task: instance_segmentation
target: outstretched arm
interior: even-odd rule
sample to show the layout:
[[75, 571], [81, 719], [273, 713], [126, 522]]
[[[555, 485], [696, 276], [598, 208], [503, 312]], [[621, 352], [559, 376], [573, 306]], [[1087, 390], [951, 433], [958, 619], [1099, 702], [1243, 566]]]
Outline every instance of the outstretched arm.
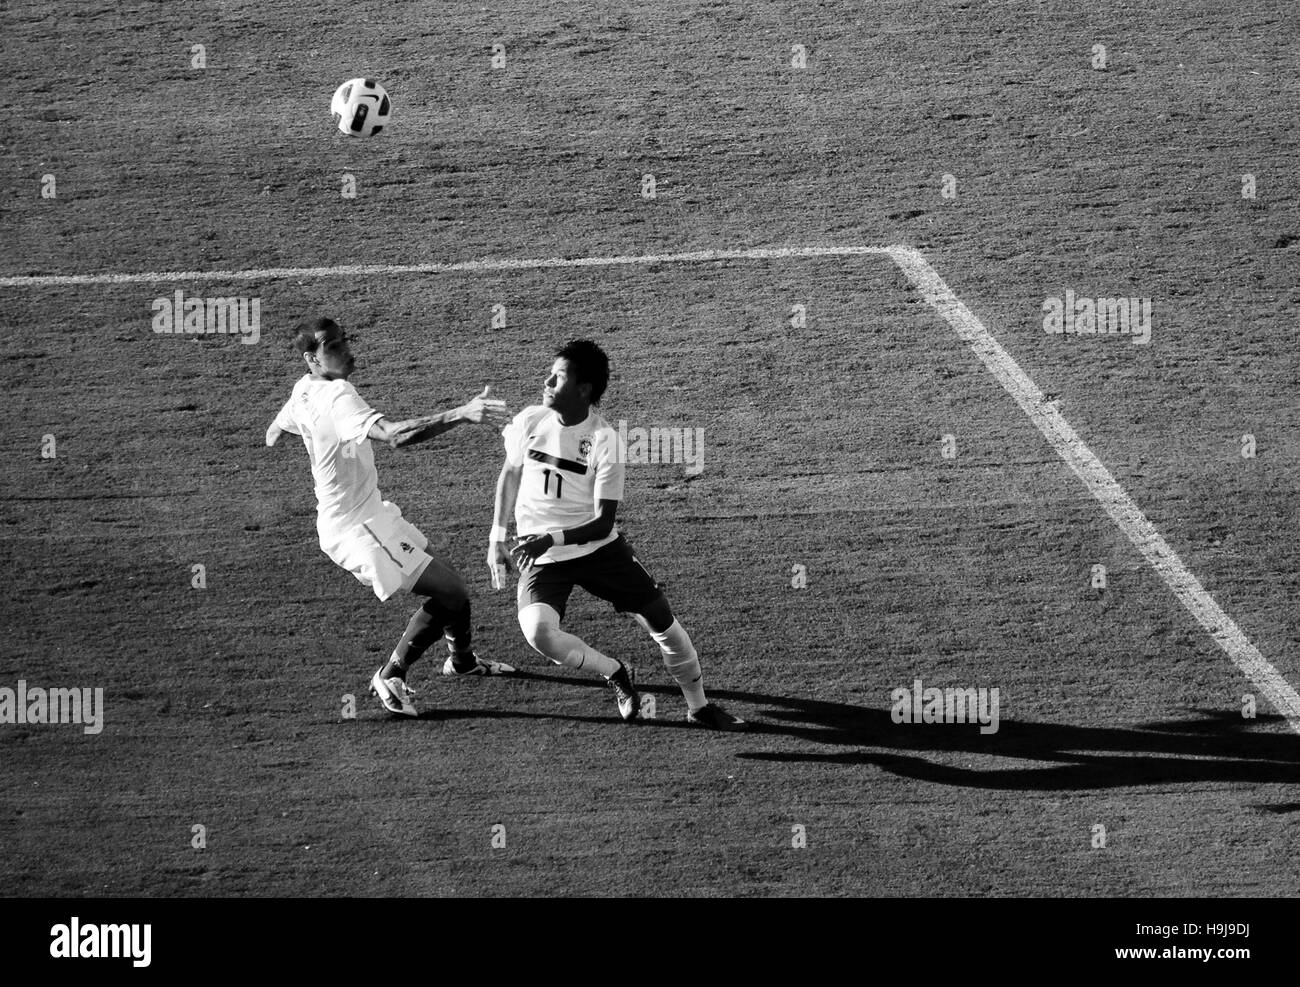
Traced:
[[382, 418], [372, 426], [368, 434], [373, 439], [386, 442], [395, 449], [425, 441], [462, 424], [486, 424], [499, 428], [509, 421], [510, 416], [504, 401], [490, 396], [492, 390], [488, 385], [482, 393], [463, 405], [442, 413], [395, 422]]

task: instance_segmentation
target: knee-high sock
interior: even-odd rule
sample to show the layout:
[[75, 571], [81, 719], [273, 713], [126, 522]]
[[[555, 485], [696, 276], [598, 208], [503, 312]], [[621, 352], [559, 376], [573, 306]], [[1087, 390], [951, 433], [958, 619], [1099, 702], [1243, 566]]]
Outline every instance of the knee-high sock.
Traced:
[[402, 671], [421, 658], [426, 650], [442, 636], [449, 617], [448, 611], [430, 597], [412, 615], [402, 636], [393, 651], [390, 661], [390, 670]]
[[593, 671], [607, 678], [619, 669], [620, 663], [593, 648], [580, 638], [560, 628], [558, 613], [551, 607], [544, 605], [532, 605], [519, 612], [520, 625], [529, 644], [542, 655], [555, 663], [571, 669]]
[[441, 637], [446, 636], [455, 651], [466, 654], [470, 648], [470, 607], [468, 599], [457, 611], [450, 610], [430, 597], [411, 617], [403, 634], [392, 654], [390, 670], [402, 671], [422, 657], [426, 650]]
[[655, 632], [645, 620], [638, 615], [638, 619], [661, 649], [664, 664], [681, 689], [690, 710], [695, 711], [707, 704], [702, 681], [702, 670], [697, 653], [687, 633], [680, 623], [675, 619], [668, 629], [662, 632]]
[[471, 605], [467, 597], [462, 607], [458, 610], [449, 612], [449, 617], [444, 627], [444, 633], [454, 657], [459, 656], [468, 656], [472, 648]]

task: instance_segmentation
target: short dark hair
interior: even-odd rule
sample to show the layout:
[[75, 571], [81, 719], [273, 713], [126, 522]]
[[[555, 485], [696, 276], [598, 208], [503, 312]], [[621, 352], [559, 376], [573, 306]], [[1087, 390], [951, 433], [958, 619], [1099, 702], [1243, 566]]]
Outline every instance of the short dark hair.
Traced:
[[315, 353], [320, 341], [317, 337], [317, 333], [322, 332], [330, 333], [339, 331], [339, 326], [333, 320], [326, 317], [304, 320], [293, 331], [293, 345], [301, 353]]
[[591, 404], [598, 404], [606, 389], [609, 378], [609, 359], [600, 346], [589, 340], [572, 340], [557, 350], [555, 355], [568, 361], [569, 367], [579, 383], [588, 383], [591, 387], [590, 398]]

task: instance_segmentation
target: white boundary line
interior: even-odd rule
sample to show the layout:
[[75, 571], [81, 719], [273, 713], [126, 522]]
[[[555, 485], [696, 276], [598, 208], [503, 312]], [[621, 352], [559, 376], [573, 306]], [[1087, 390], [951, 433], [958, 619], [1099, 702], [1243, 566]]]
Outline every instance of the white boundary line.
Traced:
[[897, 246], [798, 247], [700, 251], [655, 255], [626, 255], [603, 257], [486, 260], [408, 265], [359, 265], [231, 271], [187, 271], [58, 276], [0, 276], [0, 288], [133, 284], [185, 281], [253, 281], [292, 278], [509, 271], [833, 257], [888, 255], [940, 316], [975, 353], [1188, 610], [1240, 670], [1263, 693], [1296, 733], [1300, 733], [1300, 696], [1246, 637], [1236, 623], [1222, 610], [1125, 491], [1056, 408], [948, 286], [917, 249]]
[[1107, 469], [1090, 450], [1066, 419], [946, 284], [919, 251], [908, 247], [893, 247], [889, 254], [939, 315], [958, 333], [1017, 403], [1062, 458], [1190, 612], [1247, 678], [1263, 693], [1296, 733], [1300, 733], [1300, 696], [1246, 637], [1236, 623], [1222, 610]]
[[602, 267], [711, 262], [734, 260], [774, 260], [806, 257], [884, 255], [909, 248], [851, 246], [847, 247], [799, 247], [738, 250], [710, 250], [658, 255], [628, 255], [601, 257], [483, 260], [454, 263], [437, 263], [410, 265], [352, 265], [328, 267], [276, 268], [230, 271], [184, 271], [89, 275], [0, 277], [0, 287], [52, 286], [151, 283], [182, 281], [241, 281], [349, 276], [417, 274], [422, 275], [467, 272], [513, 271], [561, 268]]

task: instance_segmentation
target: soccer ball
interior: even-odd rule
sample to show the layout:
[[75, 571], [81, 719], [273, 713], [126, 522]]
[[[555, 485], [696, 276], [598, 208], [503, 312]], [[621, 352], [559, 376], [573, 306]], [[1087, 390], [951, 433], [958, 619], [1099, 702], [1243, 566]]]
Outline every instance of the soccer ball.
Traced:
[[373, 79], [356, 78], [347, 81], [336, 90], [331, 101], [331, 111], [339, 129], [346, 134], [365, 137], [379, 134], [387, 123], [391, 114], [391, 100], [385, 89]]

